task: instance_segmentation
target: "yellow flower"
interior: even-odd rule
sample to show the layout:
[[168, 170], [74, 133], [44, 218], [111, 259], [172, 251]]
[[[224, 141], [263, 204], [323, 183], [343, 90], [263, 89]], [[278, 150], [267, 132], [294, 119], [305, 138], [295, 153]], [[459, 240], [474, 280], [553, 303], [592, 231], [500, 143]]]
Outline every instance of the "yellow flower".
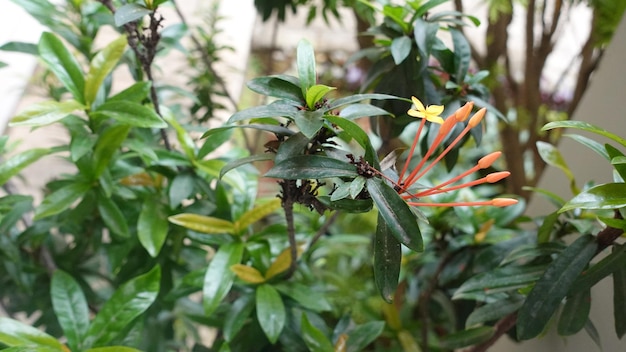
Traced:
[[443, 118], [439, 116], [444, 110], [444, 106], [440, 105], [430, 105], [425, 108], [421, 101], [415, 97], [411, 97], [413, 103], [416, 109], [410, 109], [407, 113], [411, 116], [425, 119], [430, 122], [441, 124], [444, 122]]

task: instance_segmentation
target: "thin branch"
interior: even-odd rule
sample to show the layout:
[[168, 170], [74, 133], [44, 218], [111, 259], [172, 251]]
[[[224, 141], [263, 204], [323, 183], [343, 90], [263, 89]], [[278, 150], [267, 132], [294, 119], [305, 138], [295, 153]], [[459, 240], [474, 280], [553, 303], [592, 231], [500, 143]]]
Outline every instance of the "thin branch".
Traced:
[[331, 225], [332, 225], [337, 218], [339, 214], [339, 212], [335, 212], [328, 218], [327, 218], [323, 225], [320, 227], [314, 236], [311, 240], [309, 246], [309, 248], [313, 246], [324, 234], [326, 234]]
[[282, 180], [280, 183], [282, 196], [281, 197], [283, 210], [284, 210], [287, 228], [287, 233], [290, 250], [291, 262], [288, 270], [285, 275], [285, 279], [290, 278], [295, 272], [297, 268], [297, 244], [295, 236], [295, 232], [293, 208], [295, 203], [294, 196], [297, 191], [296, 180]]
[[500, 320], [495, 324], [495, 331], [492, 337], [486, 341], [478, 345], [471, 347], [464, 352], [485, 352], [497, 341], [516, 324], [517, 318], [517, 311], [506, 316]]

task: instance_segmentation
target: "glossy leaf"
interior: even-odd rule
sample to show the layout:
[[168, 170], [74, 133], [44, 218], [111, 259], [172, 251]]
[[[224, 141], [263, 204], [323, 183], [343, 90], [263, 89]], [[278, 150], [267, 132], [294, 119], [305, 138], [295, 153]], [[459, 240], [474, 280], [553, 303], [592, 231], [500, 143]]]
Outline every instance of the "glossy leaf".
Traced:
[[564, 136], [570, 138], [587, 147], [591, 150], [595, 152], [599, 155], [608, 160], [610, 159], [603, 145], [594, 140], [587, 137], [581, 135], [565, 134]]
[[85, 85], [82, 68], [76, 59], [57, 36], [48, 32], [44, 32], [41, 36], [38, 46], [39, 56], [45, 63], [49, 69], [53, 72], [65, 87], [73, 96], [76, 101], [80, 103], [84, 103], [84, 98], [83, 94]]
[[605, 144], [605, 148], [608, 155], [610, 159], [611, 163], [622, 179], [622, 180], [626, 180], [626, 157], [621, 151], [614, 147], [609, 144]]
[[300, 87], [300, 82], [296, 77], [284, 75], [273, 75], [271, 76], [259, 77], [253, 79], [247, 83], [247, 87], [253, 91], [260, 94], [273, 97], [292, 100], [292, 101], [302, 103], [304, 99], [303, 93]]
[[401, 36], [393, 39], [390, 47], [390, 51], [393, 58], [395, 64], [399, 65], [407, 58], [411, 51], [412, 45], [412, 40], [407, 36]]
[[59, 351], [63, 351], [64, 347], [58, 340], [36, 328], [19, 321], [5, 317], [0, 317], [0, 344], [8, 346], [32, 346], [47, 347], [55, 349]]
[[236, 233], [242, 231], [251, 225], [257, 222], [265, 217], [269, 215], [281, 207], [281, 201], [278, 197], [271, 200], [258, 205], [241, 215], [239, 219], [234, 224]]
[[289, 158], [275, 165], [263, 176], [268, 177], [287, 179], [319, 179], [337, 177], [354, 177], [358, 176], [355, 165], [329, 157], [314, 155], [301, 156]]
[[348, 332], [348, 343], [347, 352], [359, 352], [364, 350], [368, 345], [379, 337], [382, 333], [384, 329], [385, 325], [385, 321], [372, 321], [356, 326], [355, 328]]
[[120, 286], [106, 302], [93, 320], [88, 332], [84, 345], [91, 347], [100, 347], [108, 344], [128, 327], [135, 319], [149, 308], [156, 298], [159, 292], [161, 276], [161, 270], [159, 266], [156, 266], [148, 272], [134, 278]]
[[252, 284], [259, 284], [265, 282], [266, 280], [259, 270], [250, 266], [245, 265], [237, 263], [231, 266], [230, 269], [239, 279], [247, 283]]
[[243, 295], [236, 300], [230, 307], [229, 311], [226, 315], [224, 319], [223, 331], [224, 337], [227, 342], [232, 342], [235, 337], [250, 317], [251, 314], [254, 309], [254, 305], [255, 301], [253, 295]]
[[336, 89], [335, 87], [331, 87], [324, 85], [314, 85], [307, 90], [305, 98], [307, 105], [310, 110], [316, 110], [316, 105], [331, 91]]
[[530, 339], [542, 333], [551, 318], [570, 289], [571, 285], [587, 265], [596, 252], [597, 244], [594, 237], [590, 235], [585, 235], [580, 237], [564, 250], [548, 267], [543, 275], [536, 283], [519, 312], [517, 323], [517, 333], [519, 338], [523, 340]]
[[235, 227], [233, 223], [229, 221], [213, 217], [190, 213], [184, 213], [175, 215], [169, 217], [168, 220], [173, 223], [191, 230], [203, 233], [212, 234], [220, 234], [227, 233], [231, 234], [235, 232]]
[[284, 117], [294, 119], [298, 111], [298, 107], [292, 104], [289, 104], [282, 100], [280, 101], [276, 101], [270, 104], [262, 106], [258, 106], [238, 111], [229, 118], [226, 124], [232, 124], [237, 122], [254, 118], [277, 117]]
[[127, 222], [125, 216], [117, 205], [112, 199], [103, 195], [98, 198], [98, 211], [103, 221], [110, 230], [115, 238], [120, 239], [126, 239], [130, 237], [130, 234]]
[[385, 301], [389, 303], [392, 302], [398, 284], [402, 258], [401, 246], [396, 237], [392, 235], [386, 223], [379, 213], [373, 247], [374, 253], [374, 280], [380, 294]]
[[70, 207], [73, 203], [79, 199], [91, 188], [90, 184], [78, 182], [75, 182], [58, 189], [46, 196], [40, 205], [35, 210], [35, 220], [42, 219], [59, 213]]
[[26, 167], [38, 160], [42, 157], [51, 153], [51, 149], [39, 148], [33, 148], [12, 156], [6, 160], [0, 162], [0, 186], [4, 185], [8, 181]]
[[564, 205], [559, 211], [560, 213], [574, 209], [618, 209], [626, 206], [626, 183], [608, 183], [595, 186], [578, 194]]
[[136, 127], [151, 128], [166, 128], [167, 124], [163, 120], [154, 110], [143, 105], [142, 104], [129, 101], [108, 101], [99, 106], [96, 110], [92, 112], [92, 116], [97, 117], [105, 117], [112, 118], [124, 124]]
[[372, 145], [369, 137], [365, 131], [357, 124], [344, 118], [335, 116], [327, 115], [324, 118], [331, 123], [341, 128], [362, 147], [365, 151], [364, 159], [374, 168], [379, 169], [380, 167], [378, 160], [377, 153], [375, 149]]
[[217, 308], [232, 286], [235, 274], [230, 269], [232, 266], [241, 262], [243, 255], [244, 247], [244, 243], [227, 243], [219, 248], [211, 260], [208, 267], [204, 278], [203, 291], [203, 304], [206, 315], [211, 315]]
[[329, 208], [333, 210], [339, 210], [348, 212], [353, 213], [361, 213], [370, 211], [373, 207], [373, 203], [371, 199], [342, 199], [335, 201], [331, 201], [329, 196], [319, 196], [317, 199], [323, 204]]
[[551, 122], [545, 125], [542, 129], [542, 131], [545, 131], [556, 128], [569, 128], [581, 130], [586, 131], [600, 135], [611, 139], [625, 147], [626, 147], [626, 140], [602, 128], [589, 123], [581, 121], [568, 120], [566, 121], [559, 121]]
[[495, 334], [495, 327], [484, 326], [469, 329], [449, 334], [440, 338], [439, 343], [441, 347], [448, 349], [456, 349], [473, 345], [486, 341]]
[[68, 344], [71, 350], [82, 350], [82, 343], [85, 338], [90, 324], [89, 317], [89, 311], [86, 298], [79, 284], [68, 274], [60, 270], [56, 270], [53, 275], [51, 282], [51, 296], [54, 312], [62, 328]]
[[[88, 73], [85, 80], [84, 97], [85, 103], [88, 107], [95, 101], [98, 91], [106, 77], [110, 74], [117, 64], [122, 56], [126, 47], [127, 41], [125, 36], [120, 36], [111, 42], [103, 49], [96, 54], [91, 61]], [[116, 17], [121, 9], [121, 8], [116, 11]]]
[[120, 27], [127, 23], [138, 20], [152, 13], [150, 9], [138, 4], [126, 4], [119, 7], [115, 12], [114, 17], [115, 25]]
[[[612, 276], [613, 282], [613, 313], [615, 324], [615, 330], [618, 338], [621, 339], [626, 333], [626, 265], [622, 265], [615, 268]], [[623, 251], [624, 245], [619, 245], [612, 250], [614, 251]]]
[[320, 110], [310, 111], [302, 110], [297, 112], [294, 116], [294, 121], [301, 132], [308, 138], [313, 138], [318, 131], [323, 127], [324, 121], [322, 117], [324, 113]]
[[276, 164], [281, 162], [291, 157], [295, 157], [303, 155], [304, 152], [310, 141], [310, 139], [300, 132], [293, 135], [280, 144], [275, 155], [274, 161]]
[[315, 312], [330, 311], [332, 308], [330, 304], [322, 292], [320, 292], [308, 286], [294, 282], [290, 282], [288, 283], [279, 283], [274, 286], [279, 292], [294, 300], [303, 307], [307, 309]]
[[306, 313], [301, 314], [301, 320], [300, 324], [301, 330], [301, 336], [304, 341], [310, 352], [325, 352], [334, 351], [333, 345], [326, 335], [320, 330], [311, 323], [308, 318]]
[[46, 101], [32, 104], [23, 110], [16, 116], [11, 119], [9, 126], [33, 126], [37, 127], [47, 125], [58, 121], [66, 117], [73, 112], [77, 110], [81, 110], [85, 109], [85, 106], [75, 100], [68, 100], [63, 102], [51, 101]]
[[572, 335], [577, 333], [583, 329], [588, 320], [591, 307], [591, 297], [590, 290], [580, 291], [573, 295], [567, 298], [566, 302], [561, 312], [557, 328], [559, 335], [566, 336]]
[[480, 324], [498, 320], [518, 310], [522, 306], [524, 299], [519, 296], [514, 296], [509, 298], [486, 304], [475, 309], [467, 318], [465, 326], [467, 328]]
[[[363, 117], [380, 116], [391, 115], [391, 113], [379, 107], [373, 105], [360, 103], [355, 103], [357, 104], [352, 104], [342, 109], [339, 114], [340, 118], [351, 120]], [[335, 118], [338, 116], [329, 115]]]
[[423, 251], [423, 242], [420, 230], [416, 220], [415, 216], [405, 201], [388, 185], [378, 178], [369, 178], [367, 181], [367, 189], [379, 212], [382, 219], [386, 224], [387, 231], [393, 235], [401, 243], [410, 249], [419, 252]]
[[463, 82], [465, 79], [469, 69], [471, 57], [471, 49], [466, 37], [462, 32], [451, 27], [450, 32], [454, 47], [454, 65], [456, 69], [455, 75], [458, 82]]
[[567, 165], [561, 154], [555, 146], [551, 144], [546, 142], [538, 141], [536, 144], [538, 152], [544, 162], [545, 162], [549, 165], [556, 167], [562, 170], [570, 182], [570, 188], [574, 194], [580, 193], [577, 187], [575, 182], [575, 178], [573, 174]]
[[[287, 248], [281, 252], [272, 263], [266, 272], [265, 277], [269, 279], [281, 273], [286, 271], [290, 266], [292, 261], [291, 248]], [[296, 249], [296, 253], [297, 253], [296, 257], [299, 257], [302, 252], [302, 249], [299, 245]]]
[[99, 137], [94, 148], [93, 159], [93, 169], [94, 177], [96, 178], [100, 177], [107, 168], [115, 153], [120, 147], [125, 140], [130, 130], [130, 125], [114, 125], [103, 132]]
[[137, 222], [137, 235], [141, 244], [152, 257], [156, 257], [159, 253], [166, 240], [168, 232], [168, 221], [164, 210], [158, 200], [147, 197], [144, 202]]
[[114, 95], [108, 98], [106, 102], [119, 101], [127, 101], [139, 103], [145, 99], [148, 95], [150, 93], [151, 81], [141, 81], [135, 83], [129, 87]]
[[256, 304], [257, 318], [260, 326], [268, 339], [272, 344], [276, 343], [285, 325], [286, 319], [286, 311], [282, 300], [275, 288], [267, 284], [262, 284], [256, 288]]
[[315, 57], [312, 44], [305, 39], [299, 41], [297, 48], [297, 68], [303, 96], [307, 96], [307, 91], [316, 84], [316, 66]]

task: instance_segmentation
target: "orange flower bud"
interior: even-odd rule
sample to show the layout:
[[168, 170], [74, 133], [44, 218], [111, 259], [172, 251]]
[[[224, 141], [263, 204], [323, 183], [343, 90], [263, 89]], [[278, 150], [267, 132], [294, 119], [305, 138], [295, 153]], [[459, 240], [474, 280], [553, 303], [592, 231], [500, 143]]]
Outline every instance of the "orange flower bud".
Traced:
[[478, 161], [477, 165], [482, 169], [484, 169], [492, 165], [495, 161], [502, 154], [500, 151], [496, 151], [485, 156]]
[[491, 203], [493, 206], [502, 207], [513, 205], [518, 203], [518, 201], [517, 199], [507, 198], [496, 198], [492, 200]]
[[472, 117], [468, 123], [468, 125], [471, 129], [472, 128], [478, 125], [481, 121], [485, 115], [486, 112], [486, 108], [482, 108], [472, 116]]
[[470, 101], [460, 108], [455, 112], [455, 117], [457, 121], [462, 122], [466, 120], [473, 109], [474, 103]]
[[510, 174], [510, 172], [506, 171], [502, 171], [500, 172], [496, 172], [489, 174], [485, 176], [485, 180], [489, 183], [494, 183], [499, 181], [509, 176]]

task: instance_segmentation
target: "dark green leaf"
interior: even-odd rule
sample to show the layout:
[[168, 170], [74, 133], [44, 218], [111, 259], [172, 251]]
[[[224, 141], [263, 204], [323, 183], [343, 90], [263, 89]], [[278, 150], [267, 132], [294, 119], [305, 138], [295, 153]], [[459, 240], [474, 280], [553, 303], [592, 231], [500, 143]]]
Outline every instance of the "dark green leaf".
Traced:
[[348, 332], [348, 341], [347, 352], [357, 352], [364, 351], [367, 346], [381, 335], [385, 326], [385, 321], [371, 321], [357, 326], [355, 328]]
[[123, 213], [117, 205], [111, 198], [101, 195], [98, 199], [98, 211], [103, 221], [110, 230], [115, 238], [119, 240], [130, 238], [129, 228]]
[[65, 87], [73, 96], [75, 100], [82, 104], [85, 102], [83, 94], [85, 83], [82, 70], [77, 60], [65, 46], [62, 41], [53, 34], [48, 32], [44, 32], [41, 37], [38, 45], [39, 53], [39, 57], [44, 61], [47, 66], [57, 77]]
[[316, 65], [314, 52], [311, 43], [304, 39], [299, 41], [297, 48], [297, 68], [303, 96], [306, 96], [307, 91], [316, 84]]
[[190, 198], [195, 188], [195, 178], [193, 174], [187, 173], [179, 173], [171, 182], [168, 193], [170, 202], [170, 207], [175, 208], [179, 206], [183, 200]]
[[590, 290], [579, 291], [575, 294], [568, 297], [560, 315], [557, 330], [559, 335], [566, 336], [572, 335], [577, 333], [583, 329], [588, 319], [591, 306], [591, 299]]
[[0, 317], [0, 344], [8, 346], [34, 346], [43, 348], [48, 347], [58, 351], [64, 351], [64, 347], [58, 340], [36, 328], [19, 321], [5, 317]]
[[393, 39], [390, 47], [390, 51], [393, 58], [395, 64], [399, 65], [407, 58], [411, 51], [412, 45], [412, 40], [407, 36], [400, 36], [402, 37], [397, 37]]
[[581, 121], [568, 120], [566, 121], [561, 121], [551, 122], [545, 125], [542, 129], [542, 131], [545, 131], [556, 128], [569, 128], [582, 130], [597, 134], [611, 139], [625, 147], [626, 147], [626, 140], [604, 129], [589, 123]]
[[152, 199], [148, 197], [144, 202], [137, 223], [137, 235], [141, 244], [152, 257], [156, 257], [159, 253], [166, 239], [168, 231], [168, 222], [167, 217], [163, 208], [157, 199]]
[[537, 257], [550, 255], [560, 253], [566, 246], [561, 243], [557, 242], [548, 242], [546, 243], [540, 243], [523, 246], [517, 248], [510, 252], [500, 264], [503, 265], [523, 259], [528, 262]]
[[333, 110], [342, 106], [363, 101], [364, 100], [387, 100], [391, 99], [396, 100], [402, 100], [410, 103], [410, 99], [403, 98], [392, 95], [375, 93], [370, 94], [357, 94], [333, 100], [329, 104], [325, 111]]
[[306, 313], [302, 313], [300, 326], [302, 335], [301, 336], [304, 341], [310, 352], [328, 352], [334, 350], [332, 343], [324, 333], [312, 324], [309, 321]]
[[609, 144], [605, 144], [605, 148], [607, 153], [614, 168], [618, 173], [623, 180], [626, 180], [626, 164], [624, 159], [626, 158], [623, 153], [614, 147]]
[[141, 5], [137, 4], [126, 4], [121, 6], [115, 11], [114, 18], [116, 26], [120, 27], [127, 23], [138, 20], [149, 14], [153, 12], [153, 11]]
[[535, 265], [533, 266], [511, 266], [499, 267], [487, 272], [479, 274], [465, 281], [456, 291], [453, 296], [453, 299], [460, 299], [465, 297], [468, 293], [479, 292], [487, 294], [516, 290], [527, 286], [539, 279], [546, 269], [546, 265]]
[[[209, 154], [217, 150], [218, 146], [219, 147], [231, 139], [232, 135], [232, 129], [223, 129], [223, 128], [210, 134], [208, 133], [213, 130], [210, 130], [205, 134], [206, 138], [204, 142], [198, 151], [196, 155], [196, 159], [203, 159]], [[249, 127], [249, 125], [245, 127]]]
[[239, 111], [232, 115], [227, 122], [227, 124], [232, 124], [236, 122], [254, 118], [277, 117], [284, 117], [293, 119], [298, 111], [298, 107], [292, 104], [287, 103], [283, 100], [279, 100], [268, 105], [258, 106]]
[[23, 169], [29, 165], [36, 161], [42, 157], [51, 153], [52, 152], [50, 149], [38, 148], [33, 148], [20, 153], [15, 155], [4, 161], [0, 163], [0, 186], [4, 185], [7, 181], [17, 174]]
[[304, 153], [305, 149], [308, 145], [310, 139], [305, 136], [301, 133], [297, 133], [289, 137], [286, 141], [282, 142], [278, 148], [274, 161], [277, 164], [291, 157], [295, 157], [300, 156]]
[[610, 254], [583, 272], [581, 274], [573, 283], [569, 292], [570, 296], [581, 292], [585, 292], [589, 290], [601, 280], [610, 275], [621, 267], [626, 267], [626, 246], [618, 246], [620, 247], [615, 247], [611, 254]]
[[97, 178], [105, 171], [113, 157], [114, 153], [119, 149], [122, 143], [126, 138], [130, 130], [130, 125], [114, 125], [103, 132], [98, 139], [98, 140], [94, 149], [93, 160], [93, 167], [94, 177]]
[[351, 213], [361, 213], [370, 211], [373, 207], [373, 203], [371, 199], [348, 199], [346, 198], [335, 201], [331, 201], [329, 196], [319, 196], [318, 199], [324, 205], [331, 209], [345, 211]]
[[91, 187], [89, 183], [75, 182], [58, 189], [46, 196], [40, 205], [35, 209], [35, 220], [42, 219], [49, 216], [57, 214], [67, 209], [76, 201], [84, 195]]
[[626, 206], [626, 183], [608, 183], [593, 187], [576, 195], [576, 196], [565, 204], [559, 211], [560, 213], [574, 209], [618, 209]]
[[378, 178], [369, 178], [367, 181], [367, 189], [390, 233], [394, 235], [398, 241], [410, 249], [419, 252], [423, 251], [423, 242], [418, 224], [415, 216], [405, 201], [388, 185]]
[[332, 308], [322, 292], [317, 291], [308, 286], [296, 283], [290, 283], [288, 284], [280, 283], [274, 286], [274, 287], [283, 294], [291, 298], [305, 308], [315, 312], [330, 311]]
[[220, 179], [228, 172], [240, 166], [251, 163], [259, 161], [266, 161], [274, 159], [274, 155], [268, 153], [266, 154], [254, 155], [247, 157], [231, 161], [224, 166], [220, 171], [219, 177]]
[[304, 101], [304, 97], [301, 89], [299, 80], [295, 77], [283, 75], [275, 75], [263, 77], [255, 78], [247, 83], [248, 88], [257, 93], [278, 98], [291, 100], [302, 104]]
[[136, 277], [120, 286], [113, 294], [109, 300], [105, 303], [92, 322], [83, 345], [91, 347], [100, 347], [108, 344], [128, 327], [133, 321], [137, 317], [147, 310], [156, 298], [159, 292], [161, 276], [161, 270], [159, 266], [156, 266], [148, 272], [142, 275]]
[[452, 37], [454, 48], [454, 62], [456, 70], [455, 74], [457, 83], [461, 84], [462, 81], [463, 83], [468, 72], [469, 67], [471, 58], [471, 51], [470, 46], [464, 34], [460, 31], [451, 27], [449, 30]]
[[542, 333], [551, 318], [570, 289], [572, 284], [587, 265], [596, 252], [597, 244], [594, 237], [590, 235], [585, 235], [580, 237], [564, 250], [560, 254], [549, 266], [542, 277], [538, 280], [520, 310], [517, 322], [517, 333], [519, 338], [523, 340], [530, 339]]
[[[225, 132], [234, 128], [250, 128], [265, 131], [276, 134], [280, 136], [289, 136], [297, 133], [285, 127], [279, 125], [265, 124], [249, 124], [247, 125], [233, 125], [210, 129], [201, 136], [201, 138], [209, 138], [214, 137], [214, 135], [225, 133]], [[228, 140], [229, 138], [221, 137]]]
[[129, 101], [113, 100], [115, 101], [108, 101], [101, 105], [94, 111], [92, 112], [92, 116], [97, 117], [105, 117], [112, 118], [124, 124], [127, 124], [131, 126], [149, 128], [166, 128], [167, 124], [163, 120], [154, 110], [141, 104]]
[[262, 284], [256, 288], [256, 305], [257, 317], [259, 324], [270, 342], [274, 344], [277, 340], [284, 327], [286, 319], [286, 311], [282, 300], [275, 288], [268, 284]]
[[379, 292], [383, 299], [388, 303], [392, 302], [398, 283], [402, 258], [401, 246], [397, 239], [391, 233], [386, 223], [379, 213], [377, 227], [374, 240], [374, 279]]
[[554, 229], [554, 225], [558, 219], [559, 215], [558, 210], [544, 217], [542, 224], [538, 230], [537, 237], [537, 243], [546, 243], [550, 241], [551, 235]]
[[362, 147], [365, 151], [364, 159], [376, 169], [380, 168], [376, 151], [372, 145], [369, 137], [365, 131], [357, 124], [351, 121], [341, 117], [327, 115], [323, 117], [331, 123], [341, 128]]
[[223, 333], [226, 341], [231, 342], [239, 332], [249, 318], [255, 306], [255, 301], [253, 295], [243, 295], [236, 300], [230, 307], [230, 309], [224, 320]]
[[235, 275], [230, 269], [231, 266], [240, 263], [243, 256], [244, 244], [237, 241], [237, 243], [229, 243], [221, 246], [213, 257], [207, 269], [204, 280], [203, 291], [203, 304], [206, 315], [211, 315], [217, 308], [220, 303], [229, 291], [233, 283]]
[[89, 318], [89, 311], [86, 299], [80, 286], [70, 275], [60, 270], [56, 270], [53, 275], [51, 282], [51, 296], [54, 312], [62, 328], [70, 349], [76, 351], [82, 350], [82, 343], [85, 338], [90, 323]]
[[446, 349], [457, 349], [477, 344], [485, 341], [492, 337], [495, 332], [495, 328], [487, 326], [472, 328], [458, 332], [452, 333], [445, 336], [441, 337], [439, 342], [440, 346]]
[[312, 111], [302, 110], [297, 112], [294, 116], [294, 121], [296, 125], [304, 135], [308, 138], [313, 138], [317, 132], [321, 129], [324, 123], [323, 116], [323, 112], [320, 110]]
[[66, 117], [74, 111], [85, 109], [84, 105], [74, 100], [68, 100], [63, 102], [51, 101], [46, 101], [32, 104], [19, 113], [19, 114], [11, 119], [9, 126], [32, 126], [37, 127], [47, 125], [58, 121]]
[[318, 179], [336, 177], [354, 177], [358, 176], [355, 165], [329, 157], [314, 155], [301, 156], [289, 158], [275, 165], [263, 176], [268, 177], [287, 179]]
[[[615, 330], [618, 338], [621, 339], [626, 333], [626, 264], [621, 266], [617, 267], [613, 273], [613, 296], [614, 310]], [[623, 249], [626, 245], [618, 245], [613, 247], [613, 251], [623, 251]]]
[[[84, 98], [86, 106], [90, 106], [95, 100], [102, 83], [109, 74], [115, 67], [122, 56], [126, 47], [127, 41], [125, 36], [121, 36], [110, 43], [103, 49], [96, 54], [91, 61], [88, 73], [85, 79]], [[116, 13], [116, 16], [121, 9], [121, 7]]]
[[587, 320], [587, 322], [585, 325], [585, 330], [590, 337], [594, 342], [599, 349], [601, 351], [602, 351], [602, 347], [599, 334], [595, 326], [591, 320]]
[[477, 308], [469, 315], [464, 326], [467, 328], [480, 324], [498, 320], [518, 310], [523, 305], [524, 300], [521, 296], [517, 295], [506, 299], [489, 303]]
[[[340, 118], [352, 120], [357, 118], [375, 116], [391, 115], [391, 113], [379, 107], [373, 105], [360, 103], [356, 103], [348, 106], [341, 110], [339, 114]], [[335, 116], [330, 116], [334, 118], [338, 118]]]
[[13, 41], [0, 45], [0, 50], [4, 51], [24, 53], [26, 54], [37, 55], [38, 53], [38, 48], [36, 44], [29, 43], [16, 41]]

